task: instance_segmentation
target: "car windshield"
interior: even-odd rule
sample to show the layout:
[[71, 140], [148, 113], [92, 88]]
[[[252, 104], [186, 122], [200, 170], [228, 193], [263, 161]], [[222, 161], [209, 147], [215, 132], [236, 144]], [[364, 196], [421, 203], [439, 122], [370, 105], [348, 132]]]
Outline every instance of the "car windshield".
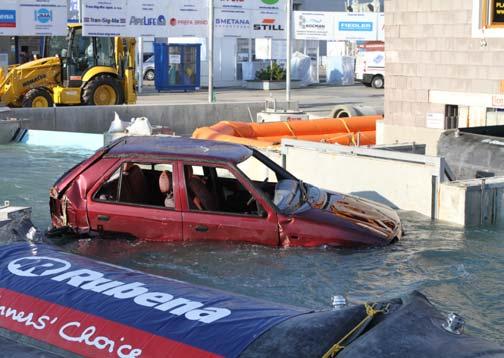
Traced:
[[146, 63], [153, 63], [154, 61], [154, 56], [149, 57], [147, 60], [143, 61]]
[[[308, 199], [307, 194], [308, 186], [289, 173], [271, 159], [255, 150], [252, 156], [237, 165], [238, 169], [254, 183], [255, 187], [264, 193], [282, 214], [291, 214], [301, 209], [306, 204]], [[281, 157], [273, 158], [281, 161]]]

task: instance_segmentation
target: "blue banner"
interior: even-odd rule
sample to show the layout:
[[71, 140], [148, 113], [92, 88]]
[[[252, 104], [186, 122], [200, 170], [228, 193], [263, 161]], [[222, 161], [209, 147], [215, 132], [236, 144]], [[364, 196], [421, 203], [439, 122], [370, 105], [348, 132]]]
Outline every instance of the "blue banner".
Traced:
[[149, 275], [59, 251], [47, 245], [16, 244], [0, 247], [0, 326], [82, 355], [119, 357], [212, 356], [237, 357], [251, 343], [264, 332], [287, 319], [310, 312], [305, 309], [270, 303], [178, 281]]

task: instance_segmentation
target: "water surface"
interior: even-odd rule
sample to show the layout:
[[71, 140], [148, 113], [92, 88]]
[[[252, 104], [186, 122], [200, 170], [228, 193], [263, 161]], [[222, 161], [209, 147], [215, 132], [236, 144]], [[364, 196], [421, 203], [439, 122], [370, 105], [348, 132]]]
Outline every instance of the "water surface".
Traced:
[[[456, 311], [466, 318], [468, 332], [504, 344], [504, 283], [504, 231], [497, 228], [465, 229], [441, 223], [432, 223], [428, 218], [404, 211], [401, 215], [407, 234], [401, 242], [385, 248], [364, 250], [304, 249], [275, 249], [257, 246], [215, 243], [159, 244], [114, 240], [81, 239], [64, 245], [66, 250], [148, 272], [203, 285], [274, 301], [319, 309], [330, 308], [331, 296], [344, 295], [354, 303], [384, 300], [402, 295], [414, 290], [421, 290], [437, 307], [445, 312]], [[48, 201], [48, 189], [61, 174], [92, 153], [82, 150], [54, 149], [13, 145], [0, 147], [0, 200], [7, 199], [18, 205], [32, 205], [34, 222], [41, 228], [49, 226]]]

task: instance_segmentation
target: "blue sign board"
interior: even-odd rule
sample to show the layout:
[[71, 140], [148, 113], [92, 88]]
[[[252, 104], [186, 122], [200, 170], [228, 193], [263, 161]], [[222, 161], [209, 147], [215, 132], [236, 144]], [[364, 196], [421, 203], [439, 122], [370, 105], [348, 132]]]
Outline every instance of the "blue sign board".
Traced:
[[16, 10], [0, 10], [0, 27], [16, 27]]
[[339, 31], [364, 31], [369, 32], [373, 31], [373, 23], [371, 22], [350, 22], [346, 21], [344, 22], [339, 22]]

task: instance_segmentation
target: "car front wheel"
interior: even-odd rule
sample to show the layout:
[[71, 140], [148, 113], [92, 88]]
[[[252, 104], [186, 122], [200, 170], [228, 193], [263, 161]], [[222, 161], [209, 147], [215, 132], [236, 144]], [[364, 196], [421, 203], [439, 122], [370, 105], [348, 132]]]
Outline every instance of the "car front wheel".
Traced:
[[155, 72], [152, 70], [148, 70], [145, 74], [144, 79], [146, 80], [153, 81], [155, 78]]
[[380, 89], [384, 87], [384, 78], [381, 76], [375, 76], [372, 81], [372, 87], [378, 89]]

